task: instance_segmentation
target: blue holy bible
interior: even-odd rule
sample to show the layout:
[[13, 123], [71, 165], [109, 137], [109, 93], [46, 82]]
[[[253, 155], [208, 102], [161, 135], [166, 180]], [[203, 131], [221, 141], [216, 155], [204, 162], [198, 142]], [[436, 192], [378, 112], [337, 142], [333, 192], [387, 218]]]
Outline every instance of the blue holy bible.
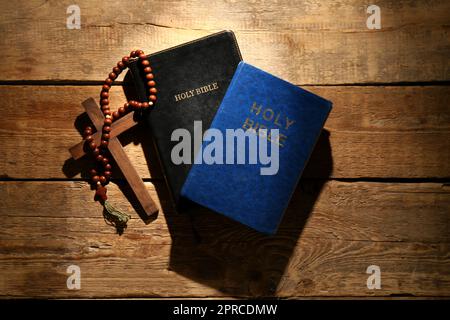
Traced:
[[304, 168], [319, 136], [332, 106], [331, 102], [246, 63], [240, 62], [209, 129], [205, 131], [202, 144], [197, 152], [195, 161], [180, 192], [183, 197], [231, 218], [261, 232], [271, 234], [275, 233]]

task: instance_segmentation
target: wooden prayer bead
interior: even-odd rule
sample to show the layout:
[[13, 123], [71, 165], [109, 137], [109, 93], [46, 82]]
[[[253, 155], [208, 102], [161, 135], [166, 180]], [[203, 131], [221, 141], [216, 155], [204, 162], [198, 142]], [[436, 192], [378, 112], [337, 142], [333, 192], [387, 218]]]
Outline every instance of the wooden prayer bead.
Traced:
[[95, 195], [96, 198], [99, 199], [104, 202], [105, 201], [107, 200], [107, 194], [106, 196], [107, 190], [107, 189], [101, 185], [97, 187]]
[[94, 148], [92, 152], [95, 157], [99, 155], [100, 153], [100, 149], [98, 148]]

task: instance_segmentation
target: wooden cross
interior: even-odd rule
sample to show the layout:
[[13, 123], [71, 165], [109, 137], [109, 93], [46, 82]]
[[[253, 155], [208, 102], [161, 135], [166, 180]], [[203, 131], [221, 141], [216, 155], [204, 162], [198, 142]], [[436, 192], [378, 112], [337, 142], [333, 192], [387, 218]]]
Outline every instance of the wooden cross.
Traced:
[[[114, 122], [111, 127], [110, 138], [108, 148], [112, 156], [132, 189], [145, 212], [149, 217], [158, 212], [158, 208], [148, 192], [143, 181], [127, 156], [117, 136], [123, 132], [137, 124], [137, 123], [134, 119], [134, 110], [126, 115]], [[86, 112], [93, 123], [97, 131], [93, 136], [95, 142], [99, 146], [101, 137], [104, 120], [104, 116], [99, 107], [93, 98], [89, 98], [82, 103], [83, 106]], [[84, 147], [84, 140], [69, 149], [72, 156], [75, 160], [79, 159], [85, 154]]]

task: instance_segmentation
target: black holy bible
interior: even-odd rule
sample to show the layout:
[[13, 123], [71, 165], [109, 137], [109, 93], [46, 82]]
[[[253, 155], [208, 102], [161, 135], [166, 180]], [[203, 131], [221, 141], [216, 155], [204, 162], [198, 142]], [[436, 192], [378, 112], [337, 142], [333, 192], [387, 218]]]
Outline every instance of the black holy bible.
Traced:
[[[158, 93], [158, 99], [154, 107], [148, 114], [147, 120], [150, 126], [159, 155], [166, 179], [174, 201], [178, 204], [181, 189], [192, 164], [176, 164], [171, 159], [172, 148], [180, 142], [171, 140], [172, 133], [177, 129], [186, 129], [194, 139], [194, 121], [202, 121], [202, 127], [205, 131], [210, 125], [223, 98], [239, 62], [242, 60], [234, 34], [230, 31], [224, 31], [152, 54], [148, 56], [152, 67]], [[142, 68], [136, 60], [129, 65], [140, 101], [148, 101], [146, 80]], [[191, 163], [195, 160], [193, 141], [191, 147]]]

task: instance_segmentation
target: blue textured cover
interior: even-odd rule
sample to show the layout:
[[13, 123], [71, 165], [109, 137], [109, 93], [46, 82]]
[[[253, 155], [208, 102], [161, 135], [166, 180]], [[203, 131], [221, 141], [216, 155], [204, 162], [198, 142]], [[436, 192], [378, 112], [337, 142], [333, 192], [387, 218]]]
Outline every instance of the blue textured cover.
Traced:
[[[241, 128], [246, 121], [263, 124], [269, 129], [277, 129], [287, 137], [279, 149], [279, 172], [275, 175], [260, 175], [260, 168], [268, 165], [254, 164], [194, 164], [191, 169], [181, 191], [182, 196], [262, 232], [271, 234], [275, 233], [292, 194], [323, 127], [325, 121], [331, 109], [331, 102], [276, 77], [244, 62], [240, 62], [211, 126], [221, 131], [225, 135], [225, 130]], [[268, 107], [275, 113], [271, 121], [267, 121], [261, 116]], [[295, 122], [286, 129], [286, 117]], [[252, 106], [262, 106], [261, 112], [257, 115], [257, 108], [252, 110]], [[266, 111], [266, 119], [270, 119], [271, 111]], [[211, 142], [203, 141], [203, 149]], [[280, 114], [275, 124], [277, 114]]]

